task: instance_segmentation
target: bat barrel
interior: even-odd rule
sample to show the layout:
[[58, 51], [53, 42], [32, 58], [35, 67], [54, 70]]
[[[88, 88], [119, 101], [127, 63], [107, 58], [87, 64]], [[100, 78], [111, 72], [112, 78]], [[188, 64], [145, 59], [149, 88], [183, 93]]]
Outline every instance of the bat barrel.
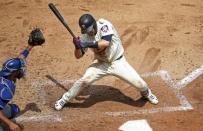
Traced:
[[49, 3], [48, 5], [49, 7], [56, 16], [65, 27], [69, 32], [72, 36], [73, 37], [75, 38], [76, 37], [72, 31], [69, 27], [67, 23], [61, 15], [53, 3]]

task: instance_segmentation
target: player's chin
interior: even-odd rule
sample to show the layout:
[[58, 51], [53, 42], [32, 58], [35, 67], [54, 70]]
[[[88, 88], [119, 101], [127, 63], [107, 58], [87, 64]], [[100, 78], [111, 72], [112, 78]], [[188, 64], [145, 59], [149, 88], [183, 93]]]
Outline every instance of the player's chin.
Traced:
[[94, 49], [94, 52], [98, 54], [101, 54], [102, 55], [106, 49], [107, 47], [103, 48], [100, 48]]
[[93, 36], [95, 36], [94, 32], [91, 32], [87, 33], [87, 34], [92, 37]]

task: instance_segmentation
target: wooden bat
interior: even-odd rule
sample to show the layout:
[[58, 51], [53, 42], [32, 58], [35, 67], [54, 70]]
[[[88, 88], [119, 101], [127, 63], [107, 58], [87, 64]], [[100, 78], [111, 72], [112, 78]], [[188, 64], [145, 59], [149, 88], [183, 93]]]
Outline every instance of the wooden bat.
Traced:
[[[49, 3], [48, 5], [49, 7], [56, 16], [65, 27], [74, 39], [75, 37], [76, 39], [76, 37], [70, 28], [67, 23], [62, 16], [58, 10], [53, 3]], [[85, 53], [83, 48], [81, 48], [82, 55], [83, 54]]]

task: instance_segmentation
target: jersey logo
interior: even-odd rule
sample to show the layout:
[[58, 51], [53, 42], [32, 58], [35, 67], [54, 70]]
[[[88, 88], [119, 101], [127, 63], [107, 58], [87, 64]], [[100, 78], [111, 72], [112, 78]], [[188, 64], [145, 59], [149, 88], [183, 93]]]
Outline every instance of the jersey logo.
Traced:
[[106, 33], [108, 30], [109, 30], [107, 25], [104, 25], [101, 29], [102, 31]]

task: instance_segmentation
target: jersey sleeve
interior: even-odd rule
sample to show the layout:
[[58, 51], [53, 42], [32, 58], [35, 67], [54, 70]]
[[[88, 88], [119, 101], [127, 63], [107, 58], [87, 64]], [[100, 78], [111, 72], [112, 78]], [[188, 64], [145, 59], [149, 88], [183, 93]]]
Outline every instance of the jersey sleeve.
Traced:
[[101, 27], [100, 31], [101, 33], [101, 37], [103, 37], [109, 35], [113, 35], [113, 30], [111, 25], [109, 24], [103, 24]]
[[101, 38], [107, 41], [111, 42], [112, 38], [112, 35], [107, 35], [105, 36], [104, 36]]

